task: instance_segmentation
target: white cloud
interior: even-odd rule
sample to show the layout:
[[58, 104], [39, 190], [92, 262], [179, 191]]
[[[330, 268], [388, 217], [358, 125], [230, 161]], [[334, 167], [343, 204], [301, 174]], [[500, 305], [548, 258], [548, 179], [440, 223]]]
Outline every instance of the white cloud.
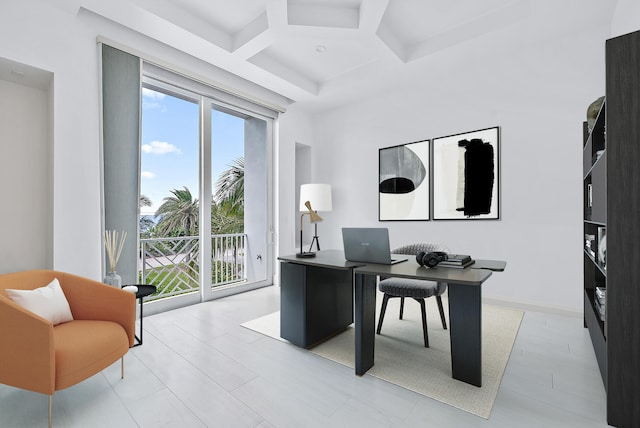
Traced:
[[143, 99], [142, 100], [142, 108], [145, 110], [158, 109], [162, 112], [166, 112], [166, 106], [161, 102], [165, 97], [167, 95], [159, 92], [157, 92], [143, 87], [142, 92]]
[[148, 171], [142, 171], [141, 173], [141, 177], [144, 179], [152, 179], [156, 177], [156, 174], [152, 172]]
[[155, 102], [143, 102], [142, 107], [143, 105], [143, 109], [148, 109], [146, 110], [153, 109], [161, 109], [162, 112], [165, 112], [166, 110], [162, 104]]
[[143, 144], [141, 148], [143, 153], [152, 154], [156, 154], [161, 155], [169, 153], [175, 153], [180, 154], [182, 153], [180, 149], [171, 143], [159, 141], [153, 141], [148, 144]]
[[144, 88], [142, 88], [142, 93], [143, 97], [153, 100], [161, 100], [167, 95], [162, 93], [154, 91], [150, 89]]

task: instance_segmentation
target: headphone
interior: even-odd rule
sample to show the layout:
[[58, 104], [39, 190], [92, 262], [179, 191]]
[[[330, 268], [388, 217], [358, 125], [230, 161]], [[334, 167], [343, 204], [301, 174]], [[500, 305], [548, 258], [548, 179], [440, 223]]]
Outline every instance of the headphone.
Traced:
[[439, 263], [448, 259], [448, 256], [446, 252], [441, 252], [439, 251], [426, 253], [422, 251], [417, 253], [416, 258], [417, 263], [421, 266], [426, 266], [430, 268], [435, 267]]

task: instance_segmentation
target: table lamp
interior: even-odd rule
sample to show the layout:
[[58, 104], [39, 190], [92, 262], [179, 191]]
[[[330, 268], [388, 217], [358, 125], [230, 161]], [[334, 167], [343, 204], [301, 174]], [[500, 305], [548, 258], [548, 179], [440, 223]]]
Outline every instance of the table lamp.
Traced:
[[[300, 189], [300, 210], [302, 213], [300, 219], [300, 253], [297, 254], [298, 257], [314, 257], [316, 253], [311, 251], [315, 242], [318, 251], [320, 251], [317, 229], [317, 222], [323, 221], [316, 211], [332, 211], [331, 186], [327, 184], [303, 184]], [[308, 251], [303, 251], [303, 218], [307, 213], [309, 216], [310, 223], [314, 223], [315, 229], [315, 234], [312, 240]]]

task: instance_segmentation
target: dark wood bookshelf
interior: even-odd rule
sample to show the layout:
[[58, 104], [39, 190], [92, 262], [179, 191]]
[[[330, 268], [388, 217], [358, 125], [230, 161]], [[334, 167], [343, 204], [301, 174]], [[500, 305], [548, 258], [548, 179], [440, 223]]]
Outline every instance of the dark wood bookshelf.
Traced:
[[[640, 119], [640, 32], [635, 32], [607, 40], [605, 49], [606, 69], [606, 100], [591, 132], [583, 125], [584, 244], [584, 324], [589, 331], [607, 393], [607, 423], [619, 427], [640, 427]], [[595, 287], [604, 287], [606, 291], [606, 318], [601, 320], [596, 304]], [[606, 228], [606, 265], [600, 260], [598, 239], [600, 228]], [[586, 248], [587, 235], [595, 235], [595, 257]]]

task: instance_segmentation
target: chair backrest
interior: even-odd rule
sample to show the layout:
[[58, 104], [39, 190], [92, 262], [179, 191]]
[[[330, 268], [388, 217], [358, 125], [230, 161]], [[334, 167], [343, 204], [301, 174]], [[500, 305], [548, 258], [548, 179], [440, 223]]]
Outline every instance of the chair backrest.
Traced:
[[436, 251], [440, 251], [444, 252], [449, 253], [449, 249], [445, 246], [441, 244], [435, 243], [415, 243], [402, 246], [391, 251], [391, 253], [395, 254], [412, 255], [417, 255], [420, 251], [427, 253]]
[[55, 278], [60, 275], [60, 272], [49, 270], [32, 270], [28, 271], [24, 271], [4, 274], [0, 274], [0, 295], [6, 296], [4, 290], [8, 288], [13, 289], [31, 290], [37, 288], [45, 286]]
[[[413, 243], [415, 244], [410, 244], [399, 247], [391, 251], [392, 254], [412, 255], [416, 255], [421, 251], [426, 253], [436, 251], [440, 251], [448, 253], [450, 252], [448, 248], [442, 244], [436, 243]], [[446, 283], [438, 283], [438, 289], [435, 295], [439, 295], [443, 294], [446, 289]], [[389, 278], [381, 276], [379, 280], [382, 280]]]

